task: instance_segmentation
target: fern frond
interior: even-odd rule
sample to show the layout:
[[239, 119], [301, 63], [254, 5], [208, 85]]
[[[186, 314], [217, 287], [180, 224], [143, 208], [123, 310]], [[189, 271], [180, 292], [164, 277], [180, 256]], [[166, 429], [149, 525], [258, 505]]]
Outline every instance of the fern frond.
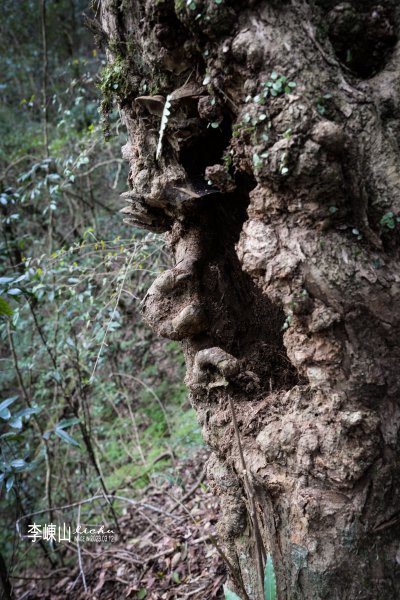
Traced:
[[156, 153], [156, 160], [159, 160], [162, 150], [162, 143], [165, 130], [169, 120], [172, 96], [172, 94], [169, 94], [166, 99], [161, 119], [160, 129], [159, 132], [159, 136]]

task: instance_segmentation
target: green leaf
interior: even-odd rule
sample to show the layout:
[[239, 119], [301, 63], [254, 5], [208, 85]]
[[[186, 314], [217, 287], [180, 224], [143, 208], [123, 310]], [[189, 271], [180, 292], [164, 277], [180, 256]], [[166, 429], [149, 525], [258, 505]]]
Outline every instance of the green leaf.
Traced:
[[172, 576], [172, 580], [177, 584], [179, 584], [181, 580], [180, 579], [179, 573], [177, 571], [173, 571]]
[[23, 293], [22, 289], [18, 288], [11, 288], [7, 290], [7, 294], [11, 296], [17, 296], [22, 294]]
[[18, 400], [18, 396], [14, 396], [7, 399], [0, 403], [0, 418], [7, 420], [11, 417], [11, 414], [8, 408], [17, 398]]
[[264, 574], [264, 596], [265, 600], [276, 600], [277, 596], [276, 579], [275, 572], [272, 560], [271, 554], [268, 554]]
[[4, 420], [9, 420], [11, 417], [11, 411], [10, 413], [9, 409], [5, 408], [4, 410], [0, 412], [0, 418]]
[[7, 479], [6, 484], [6, 490], [8, 494], [11, 489], [12, 489], [14, 482], [14, 476], [12, 475]]
[[137, 594], [137, 598], [140, 600], [143, 600], [147, 595], [147, 590], [145, 588], [141, 588], [138, 592]]
[[5, 408], [11, 405], [14, 401], [18, 399], [19, 396], [17, 394], [16, 396], [10, 397], [0, 403], [0, 412]]
[[26, 469], [30, 467], [29, 466], [24, 459], [14, 459], [10, 464], [11, 467], [17, 471], [21, 471]]
[[56, 435], [69, 444], [80, 448], [80, 444], [70, 435], [65, 431], [62, 429], [55, 428], [54, 432], [55, 430]]
[[253, 157], [253, 166], [256, 168], [254, 169], [258, 169], [262, 168], [263, 164], [263, 161], [257, 153], [254, 153], [252, 159]]
[[80, 423], [80, 419], [78, 418], [72, 418], [68, 419], [65, 419], [59, 422], [56, 426], [57, 429], [64, 429], [73, 425]]
[[226, 585], [224, 585], [224, 596], [226, 600], [241, 600], [241, 598], [235, 593], [228, 589]]
[[19, 417], [15, 418], [13, 418], [9, 423], [9, 425], [13, 428], [18, 429], [22, 429], [22, 419]]
[[15, 419], [28, 416], [39, 413], [42, 410], [41, 407], [31, 407], [29, 408], [25, 408], [18, 411], [13, 415]]
[[14, 282], [15, 278], [13, 277], [0, 277], [0, 284], [1, 286], [6, 285], [12, 282]]
[[6, 300], [5, 302], [4, 298], [0, 297], [0, 316], [12, 316], [13, 314], [13, 310]]

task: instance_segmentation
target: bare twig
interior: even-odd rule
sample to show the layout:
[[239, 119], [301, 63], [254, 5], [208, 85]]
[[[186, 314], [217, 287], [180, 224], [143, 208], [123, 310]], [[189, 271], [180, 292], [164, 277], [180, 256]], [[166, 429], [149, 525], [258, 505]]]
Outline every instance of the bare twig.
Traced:
[[120, 165], [124, 163], [123, 159], [121, 159], [114, 158], [108, 160], [102, 161], [94, 165], [89, 169], [86, 171], [81, 173], [77, 171], [76, 176], [78, 177], [82, 177], [86, 176], [90, 174], [97, 169], [112, 163], [117, 163]]

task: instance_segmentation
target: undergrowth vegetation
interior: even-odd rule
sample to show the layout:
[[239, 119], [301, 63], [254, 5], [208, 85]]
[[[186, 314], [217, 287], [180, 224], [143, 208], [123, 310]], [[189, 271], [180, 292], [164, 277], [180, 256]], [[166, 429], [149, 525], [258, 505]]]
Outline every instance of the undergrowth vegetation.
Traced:
[[150, 481], [154, 474], [173, 479], [175, 461], [200, 445], [200, 434], [183, 385], [183, 359], [178, 344], [156, 340], [140, 320], [140, 303], [155, 276], [169, 265], [162, 237], [123, 225], [118, 213], [120, 193], [126, 189], [127, 168], [120, 158], [120, 148], [126, 137], [115, 106], [110, 116], [110, 139], [105, 142], [99, 115], [100, 94], [95, 74], [105, 62], [100, 50], [93, 47], [91, 34], [82, 28], [81, 11], [88, 7], [86, 1], [63, 2], [48, 0], [41, 14], [35, 1], [21, 0], [17, 12], [11, 0], [5, 1], [1, 27], [2, 70], [6, 75], [0, 88], [3, 104], [1, 109], [0, 192], [2, 235], [0, 246], [0, 354], [2, 378], [0, 405], [0, 464], [2, 548], [0, 554], [12, 576], [22, 575], [24, 568], [43, 560], [54, 565], [69, 558], [55, 545], [30, 546], [16, 534], [16, 520], [23, 518], [22, 534], [37, 512], [36, 522], [45, 523], [63, 514], [57, 508], [102, 494], [102, 500], [82, 506], [82, 521], [97, 517], [113, 524], [124, 509], [122, 505], [109, 499], [113, 494], [127, 496]]

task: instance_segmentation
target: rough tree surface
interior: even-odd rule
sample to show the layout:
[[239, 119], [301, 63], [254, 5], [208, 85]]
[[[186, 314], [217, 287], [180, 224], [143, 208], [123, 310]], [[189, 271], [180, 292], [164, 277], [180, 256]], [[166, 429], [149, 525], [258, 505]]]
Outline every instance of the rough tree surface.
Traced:
[[[131, 165], [125, 215], [132, 224], [167, 234], [176, 266], [158, 277], [149, 290], [144, 303], [144, 318], [162, 336], [182, 341], [187, 363], [187, 383], [208, 445], [214, 450], [208, 469], [210, 485], [221, 498], [220, 538], [233, 570], [230, 587], [243, 597], [243, 584], [250, 599], [262, 599], [258, 581], [254, 523], [229, 404], [233, 400], [246, 465], [255, 499], [264, 552], [272, 552], [281, 600], [394, 600], [400, 598], [399, 407], [400, 311], [399, 306], [400, 124], [400, 9], [396, 0], [313, 1], [143, 0], [103, 0], [98, 10], [98, 38], [108, 46], [109, 62], [102, 84], [105, 110], [116, 94], [130, 138], [122, 152]], [[163, 114], [163, 140], [156, 160]]]

